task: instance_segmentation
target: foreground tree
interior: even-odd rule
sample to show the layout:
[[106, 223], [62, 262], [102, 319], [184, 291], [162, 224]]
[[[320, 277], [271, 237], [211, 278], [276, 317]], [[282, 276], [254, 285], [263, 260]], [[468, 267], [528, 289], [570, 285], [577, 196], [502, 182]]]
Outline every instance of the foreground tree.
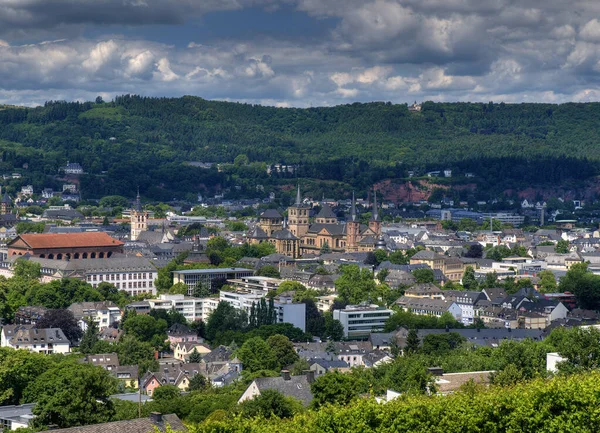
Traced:
[[25, 390], [24, 399], [28, 402], [37, 402], [32, 411], [36, 416], [33, 421], [34, 427], [43, 427], [53, 425], [63, 428], [106, 422], [112, 418], [114, 410], [110, 395], [117, 391], [117, 381], [110, 376], [109, 372], [98, 366], [75, 363], [64, 363], [48, 370]]
[[73, 345], [83, 336], [83, 332], [79, 326], [73, 314], [70, 310], [62, 309], [56, 309], [54, 310], [48, 310], [40, 320], [36, 324], [36, 328], [40, 329], [51, 328], [60, 328]]

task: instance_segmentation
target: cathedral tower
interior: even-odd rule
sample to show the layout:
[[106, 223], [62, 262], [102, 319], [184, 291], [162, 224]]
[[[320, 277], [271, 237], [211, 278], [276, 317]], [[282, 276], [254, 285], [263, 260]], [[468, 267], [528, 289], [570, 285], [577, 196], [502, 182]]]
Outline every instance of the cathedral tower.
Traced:
[[308, 232], [309, 226], [309, 206], [303, 204], [301, 197], [299, 184], [298, 186], [295, 204], [288, 208], [288, 230], [296, 237], [300, 238]]

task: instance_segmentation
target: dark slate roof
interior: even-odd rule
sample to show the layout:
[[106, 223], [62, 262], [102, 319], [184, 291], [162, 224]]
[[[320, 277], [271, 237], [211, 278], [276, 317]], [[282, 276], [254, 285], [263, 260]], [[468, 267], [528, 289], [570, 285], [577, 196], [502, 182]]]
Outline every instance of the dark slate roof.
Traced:
[[172, 336], [185, 335], [189, 335], [194, 334], [188, 326], [183, 324], [178, 323], [174, 323], [168, 330], [167, 333]]
[[166, 426], [169, 425], [173, 431], [182, 432], [188, 432], [185, 426], [176, 414], [168, 414], [162, 416], [160, 422], [153, 421], [152, 417], [106, 423], [61, 429], [52, 430], [53, 432], [70, 433], [119, 433], [123, 432], [132, 433], [151, 433], [155, 431], [155, 426], [161, 432], [166, 431]]
[[306, 406], [312, 401], [313, 397], [310, 387], [310, 383], [305, 375], [298, 376], [291, 376], [289, 380], [285, 380], [283, 377], [267, 377], [254, 379], [259, 390], [273, 389], [288, 397], [292, 397], [298, 399]]
[[308, 232], [311, 233], [316, 233], [320, 232], [324, 228], [332, 235], [344, 235], [346, 232], [346, 224], [319, 224], [315, 223], [310, 226]]
[[297, 240], [298, 238], [292, 234], [289, 230], [284, 228], [284, 229], [276, 231], [272, 233], [272, 238], [280, 240]]
[[277, 210], [273, 209], [267, 209], [259, 216], [262, 218], [283, 218], [282, 216]]
[[337, 217], [329, 205], [325, 204], [323, 204], [323, 206], [319, 213], [317, 214], [316, 218], [335, 218]]
[[334, 359], [330, 360], [317, 358], [317, 359], [308, 360], [308, 364], [317, 364], [323, 368], [327, 370], [341, 368], [349, 368], [349, 364], [345, 361]]
[[56, 218], [57, 219], [71, 220], [76, 219], [82, 219], [85, 217], [79, 211], [72, 209], [48, 209], [43, 212], [42, 218], [52, 219]]
[[223, 362], [227, 361], [231, 358], [232, 352], [228, 347], [222, 345], [219, 346], [203, 357], [204, 362], [208, 363], [215, 362]]
[[362, 238], [359, 242], [359, 244], [371, 245], [376, 243], [376, 239], [372, 236], [370, 235]]
[[12, 200], [9, 195], [5, 192], [3, 196], [2, 197], [2, 201], [1, 199], [0, 203], [11, 204], [12, 204]]
[[257, 239], [267, 239], [267, 236], [265, 232], [260, 226], [256, 225], [253, 230], [249, 232], [247, 236], [248, 238]]

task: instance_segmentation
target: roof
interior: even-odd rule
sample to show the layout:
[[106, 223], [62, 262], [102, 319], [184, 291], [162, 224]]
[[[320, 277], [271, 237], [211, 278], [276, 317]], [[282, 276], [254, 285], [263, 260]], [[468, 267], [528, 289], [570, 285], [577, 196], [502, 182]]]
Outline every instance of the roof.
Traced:
[[323, 204], [323, 206], [319, 213], [316, 216], [316, 218], [335, 218], [337, 217], [329, 205], [325, 204]]
[[310, 226], [308, 232], [311, 233], [318, 233], [325, 228], [331, 235], [342, 235], [346, 234], [346, 224], [320, 224], [316, 223], [311, 225]]
[[447, 373], [437, 377], [435, 382], [440, 394], [445, 394], [457, 391], [462, 385], [472, 380], [474, 382], [480, 384], [490, 384], [490, 375], [495, 371], [479, 371], [475, 372]]
[[424, 250], [418, 252], [411, 257], [411, 259], [418, 260], [431, 260], [444, 258], [441, 255], [432, 251]]
[[150, 433], [155, 431], [155, 427], [163, 433], [166, 429], [166, 425], [169, 425], [173, 431], [186, 432], [187, 428], [185, 426], [176, 414], [161, 415], [161, 421], [154, 421], [152, 417], [106, 423], [61, 429], [52, 430], [53, 432], [70, 433], [119, 433], [123, 432], [132, 433]]
[[288, 229], [281, 229], [283, 230], [279, 230], [272, 233], [272, 237], [275, 239], [284, 240], [297, 240], [298, 238], [291, 233]]
[[210, 274], [218, 273], [241, 272], [247, 272], [251, 273], [255, 272], [251, 269], [243, 268], [216, 268], [212, 269], [195, 269], [181, 270], [173, 271], [173, 273], [182, 274]]
[[256, 225], [248, 234], [247, 236], [248, 238], [257, 239], [265, 239], [268, 237], [264, 231], [260, 226]]
[[33, 325], [7, 325], [2, 328], [11, 345], [18, 346], [33, 344], [51, 343], [54, 344], [70, 344], [70, 342], [60, 328], [50, 328], [38, 329], [33, 327]]
[[104, 232], [85, 232], [83, 233], [46, 234], [22, 234], [9, 243], [9, 247], [20, 239], [31, 248], [38, 249], [62, 248], [85, 247], [98, 247], [121, 246], [125, 243], [113, 238]]
[[282, 216], [277, 210], [273, 209], [267, 209], [259, 216], [262, 218], [283, 218]]
[[308, 379], [304, 374], [299, 376], [291, 376], [287, 381], [282, 377], [270, 377], [258, 378], [254, 381], [260, 391], [268, 389], [275, 390], [288, 397], [292, 397], [298, 399], [306, 406], [312, 401], [313, 397]]

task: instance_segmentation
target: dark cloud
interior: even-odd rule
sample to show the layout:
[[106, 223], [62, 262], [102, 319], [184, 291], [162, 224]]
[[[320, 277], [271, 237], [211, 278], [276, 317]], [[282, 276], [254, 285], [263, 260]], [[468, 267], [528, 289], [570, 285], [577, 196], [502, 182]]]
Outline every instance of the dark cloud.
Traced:
[[[88, 98], [97, 93], [108, 97], [127, 92], [160, 95], [198, 94], [203, 97], [283, 105], [303, 106], [344, 103], [356, 100], [388, 100], [403, 102], [425, 99], [487, 101], [545, 101], [594, 100], [599, 98], [598, 83], [600, 75], [600, 5], [597, 1], [529, 0], [88, 0], [0, 0], [0, 102], [36, 104], [46, 99]], [[311, 20], [331, 18], [325, 38], [290, 37], [274, 39], [261, 36], [261, 26], [266, 22], [257, 20], [253, 39], [223, 38], [211, 41], [193, 40], [186, 46], [172, 46], [164, 32], [174, 26], [193, 26], [193, 17], [206, 16], [201, 25], [211, 28], [210, 12], [237, 11], [252, 8], [270, 11], [280, 7], [290, 8]], [[110, 35], [120, 27], [143, 26], [155, 30], [152, 40]], [[93, 26], [100, 35], [95, 41], [85, 37], [83, 31]], [[19, 40], [53, 40], [63, 38], [59, 41], [20, 45]], [[270, 20], [268, 12], [261, 19]]]

